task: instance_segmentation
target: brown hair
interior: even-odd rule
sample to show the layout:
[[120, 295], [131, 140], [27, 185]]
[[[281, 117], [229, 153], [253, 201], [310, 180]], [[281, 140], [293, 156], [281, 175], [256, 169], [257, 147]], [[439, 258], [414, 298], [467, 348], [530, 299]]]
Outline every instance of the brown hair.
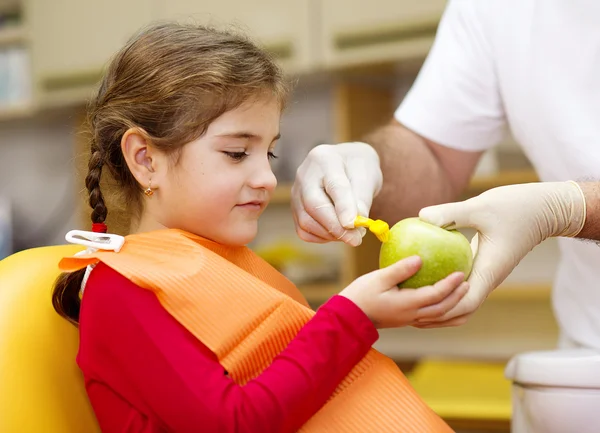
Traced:
[[[104, 223], [108, 212], [100, 185], [102, 171], [105, 166], [118, 187], [120, 195], [130, 214], [139, 217], [142, 209], [142, 189], [129, 170], [121, 151], [121, 138], [129, 128], [139, 128], [154, 147], [169, 154], [175, 154], [183, 145], [200, 137], [217, 117], [254, 97], [259, 97], [267, 93], [277, 98], [283, 110], [286, 103], [289, 89], [283, 73], [269, 55], [246, 37], [232, 32], [191, 24], [159, 23], [144, 29], [130, 40], [113, 58], [96, 95], [89, 105], [87, 123], [90, 135], [90, 156], [85, 184], [88, 191], [92, 223]], [[74, 323], [78, 324], [80, 307], [79, 292], [85, 270], [62, 274], [56, 281], [52, 297], [53, 306], [59, 314]]]

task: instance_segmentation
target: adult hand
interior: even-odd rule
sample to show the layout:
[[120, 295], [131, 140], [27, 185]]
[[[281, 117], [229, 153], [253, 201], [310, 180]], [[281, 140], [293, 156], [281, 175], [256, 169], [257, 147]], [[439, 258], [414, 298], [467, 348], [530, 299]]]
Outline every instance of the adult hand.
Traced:
[[582, 230], [586, 216], [586, 205], [584, 195], [578, 184], [569, 181], [563, 182], [534, 183], [506, 186], [492, 189], [465, 201], [427, 207], [420, 210], [419, 217], [423, 220], [441, 227], [450, 228], [470, 227], [476, 229], [477, 233], [472, 242], [472, 246], [476, 254], [471, 274], [468, 279], [471, 288], [458, 305], [436, 320], [423, 320], [416, 326], [424, 328], [462, 325], [496, 287], [502, 283], [528, 252], [547, 238], [556, 236], [575, 237]]
[[354, 228], [354, 221], [357, 215], [368, 216], [373, 199], [380, 191], [382, 184], [382, 174], [378, 154], [370, 145], [359, 142], [352, 142], [333, 145], [320, 145], [311, 150], [306, 158], [297, 170], [296, 179], [292, 188], [292, 210], [297, 233], [300, 238], [308, 242], [322, 243], [339, 240], [353, 246], [359, 245], [365, 232], [365, 228]]

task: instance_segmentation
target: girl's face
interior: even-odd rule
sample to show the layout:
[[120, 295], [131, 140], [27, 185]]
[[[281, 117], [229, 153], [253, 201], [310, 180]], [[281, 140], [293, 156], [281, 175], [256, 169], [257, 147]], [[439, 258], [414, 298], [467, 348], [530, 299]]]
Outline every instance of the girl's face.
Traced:
[[268, 204], [277, 182], [271, 168], [271, 162], [276, 142], [279, 137], [280, 108], [276, 100], [265, 99], [245, 103], [236, 109], [225, 113], [213, 122], [202, 137], [183, 146], [178, 163], [170, 162], [163, 156], [155, 154], [150, 179], [155, 192], [152, 196], [145, 199], [146, 206], [139, 230], [165, 227], [185, 230], [223, 244], [234, 245], [246, 245], [255, 238], [258, 228], [258, 219]]

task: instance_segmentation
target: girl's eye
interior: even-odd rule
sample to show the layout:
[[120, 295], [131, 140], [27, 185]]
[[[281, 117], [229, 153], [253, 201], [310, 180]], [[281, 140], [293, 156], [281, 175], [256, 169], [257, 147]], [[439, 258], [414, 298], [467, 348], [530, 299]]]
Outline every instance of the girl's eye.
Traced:
[[272, 152], [268, 152], [268, 158], [270, 159], [274, 159], [279, 158]]
[[226, 151], [222, 153], [224, 153], [229, 157], [235, 161], [240, 161], [244, 159], [244, 158], [249, 155], [245, 152], [228, 152]]

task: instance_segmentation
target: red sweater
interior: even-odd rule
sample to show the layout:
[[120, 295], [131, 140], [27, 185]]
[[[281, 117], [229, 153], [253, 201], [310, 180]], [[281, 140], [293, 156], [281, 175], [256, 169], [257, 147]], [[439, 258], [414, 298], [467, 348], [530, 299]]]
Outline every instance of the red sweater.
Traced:
[[138, 286], [100, 262], [91, 274], [86, 287], [80, 315], [80, 345], [77, 361], [84, 375], [88, 395], [103, 433], [145, 432], [242, 432], [281, 433], [295, 431], [318, 411], [341, 381], [367, 352], [378, 337], [377, 331], [363, 312], [352, 301], [336, 295], [322, 306], [288, 346], [259, 377], [240, 387], [231, 380], [212, 352], [192, 335], [163, 308], [153, 293]]

